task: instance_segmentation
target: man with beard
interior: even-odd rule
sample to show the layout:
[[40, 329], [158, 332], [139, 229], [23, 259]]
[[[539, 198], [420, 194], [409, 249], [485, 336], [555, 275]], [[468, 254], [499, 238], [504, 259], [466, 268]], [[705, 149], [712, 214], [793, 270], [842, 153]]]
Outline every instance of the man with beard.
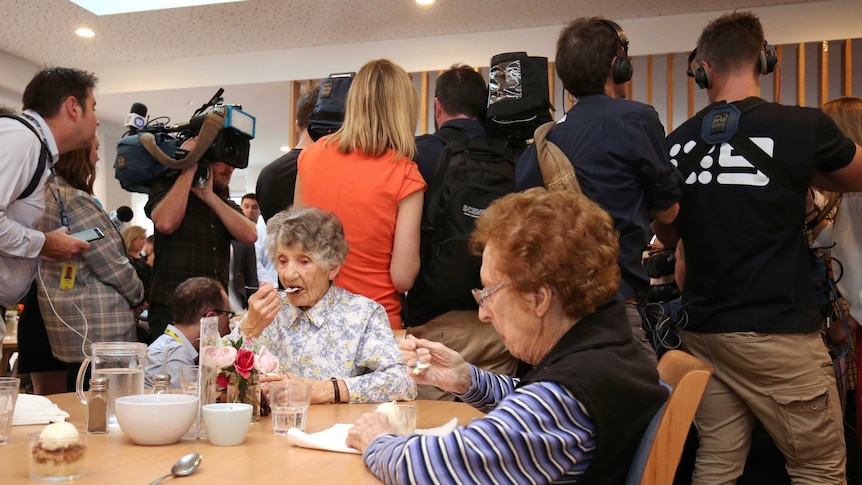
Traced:
[[[229, 183], [235, 168], [219, 160], [207, 166], [208, 177], [201, 187], [195, 184], [197, 165], [155, 181], [151, 186], [145, 212], [155, 225], [154, 262], [148, 322], [151, 342], [163, 333], [172, 319], [173, 294], [179, 284], [191, 277], [202, 276], [213, 278], [227, 289], [229, 281], [230, 249], [231, 240], [236, 240], [244, 244], [253, 244], [257, 238], [255, 226], [243, 213], [238, 205], [229, 199]], [[184, 143], [182, 148], [191, 150], [196, 140], [192, 139]]]

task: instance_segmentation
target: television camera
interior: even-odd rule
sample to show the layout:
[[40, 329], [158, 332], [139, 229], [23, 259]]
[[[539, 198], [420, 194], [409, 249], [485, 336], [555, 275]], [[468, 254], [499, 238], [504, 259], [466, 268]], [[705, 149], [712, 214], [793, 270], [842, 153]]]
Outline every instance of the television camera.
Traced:
[[[250, 140], [255, 137], [256, 118], [243, 111], [240, 105], [224, 104], [222, 96], [224, 90], [220, 88], [211, 99], [197, 110], [189, 120], [175, 125], [153, 122], [162, 118], [157, 118], [149, 123], [144, 123], [143, 118], [146, 114], [146, 106], [135, 102], [126, 123], [130, 131], [118, 141], [115, 177], [124, 189], [133, 192], [148, 193], [153, 180], [173, 170], [184, 170], [198, 163], [199, 169], [195, 181], [204, 180], [207, 172], [206, 165], [218, 161], [240, 169], [248, 167]], [[196, 136], [199, 140], [191, 152], [180, 148], [185, 141]]]

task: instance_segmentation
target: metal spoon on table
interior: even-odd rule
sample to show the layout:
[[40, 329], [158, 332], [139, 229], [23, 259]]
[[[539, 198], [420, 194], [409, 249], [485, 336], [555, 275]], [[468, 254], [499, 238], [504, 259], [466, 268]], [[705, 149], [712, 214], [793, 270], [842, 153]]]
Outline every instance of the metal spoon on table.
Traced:
[[173, 476], [178, 477], [182, 477], [187, 476], [195, 472], [200, 465], [203, 457], [198, 453], [192, 453], [182, 457], [172, 466], [171, 473], [163, 476], [150, 483], [149, 485], [155, 485], [157, 484], [166, 478]]

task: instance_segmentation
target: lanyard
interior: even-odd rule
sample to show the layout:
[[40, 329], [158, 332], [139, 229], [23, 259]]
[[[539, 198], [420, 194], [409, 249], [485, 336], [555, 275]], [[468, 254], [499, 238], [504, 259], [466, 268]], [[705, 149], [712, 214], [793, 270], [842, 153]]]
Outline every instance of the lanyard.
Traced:
[[170, 336], [178, 342], [184, 345], [184, 343], [177, 333], [172, 330], [173, 329], [167, 328], [166, 328], [164, 332], [166, 334]]
[[50, 172], [54, 178], [55, 186], [55, 190], [50, 191], [54, 197], [58, 204], [61, 223], [65, 227], [70, 229], [70, 223], [64, 208], [64, 204], [58, 187], [56, 187], [56, 180], [57, 176], [53, 157], [49, 151], [47, 140], [44, 130], [38, 120], [26, 113], [22, 113], [22, 116], [26, 118], [32, 122], [41, 134], [43, 148], [41, 149], [47, 151], [46, 155]]

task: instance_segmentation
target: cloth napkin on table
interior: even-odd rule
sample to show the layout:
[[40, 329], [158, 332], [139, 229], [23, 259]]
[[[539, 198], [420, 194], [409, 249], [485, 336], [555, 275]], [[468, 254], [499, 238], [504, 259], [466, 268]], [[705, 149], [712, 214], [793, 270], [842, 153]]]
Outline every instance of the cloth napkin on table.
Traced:
[[[287, 436], [289, 442], [296, 446], [307, 448], [345, 453], [360, 454], [359, 450], [347, 446], [345, 443], [349, 429], [354, 425], [351, 423], [340, 423], [320, 432], [308, 434], [295, 428], [289, 429]], [[458, 418], [452, 418], [450, 421], [438, 427], [426, 429], [416, 429], [416, 434], [420, 435], [443, 436], [453, 431], [457, 426], [458, 422]]]
[[45, 424], [62, 421], [69, 417], [68, 413], [62, 410], [48, 398], [44, 396], [29, 394], [19, 394], [17, 400], [13, 416], [12, 425], [26, 425]]

